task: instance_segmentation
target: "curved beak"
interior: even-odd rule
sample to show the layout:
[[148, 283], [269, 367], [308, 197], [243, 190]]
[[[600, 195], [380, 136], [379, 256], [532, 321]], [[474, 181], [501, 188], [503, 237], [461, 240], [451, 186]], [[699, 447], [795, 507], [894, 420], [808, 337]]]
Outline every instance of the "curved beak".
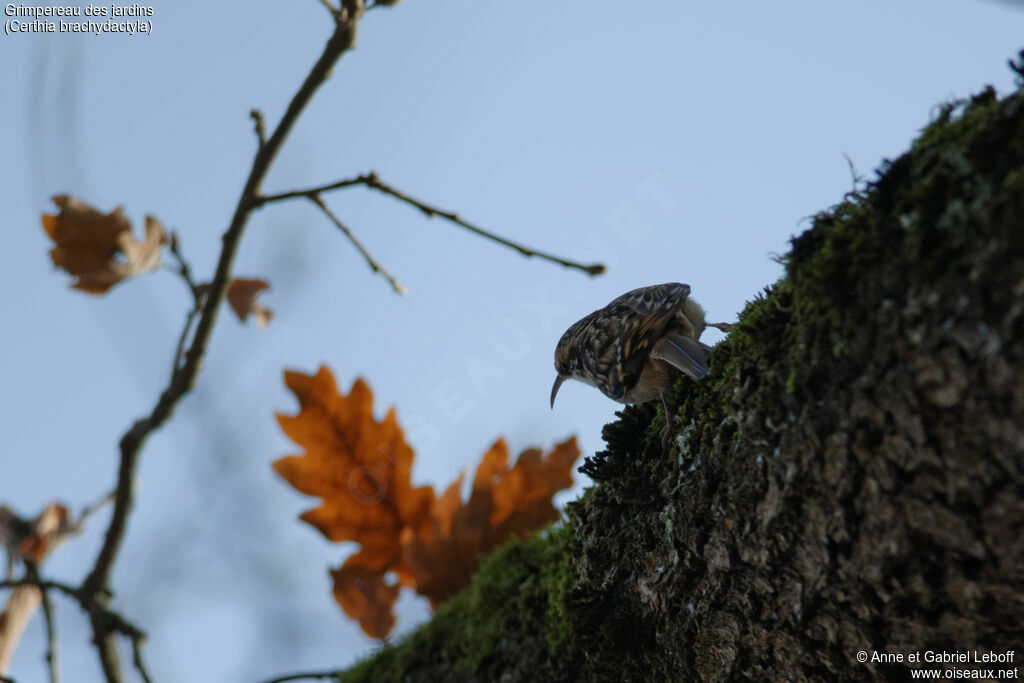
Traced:
[[560, 386], [567, 378], [566, 376], [558, 375], [554, 383], [551, 393], [550, 399], [550, 403], [552, 410], [555, 401], [556, 395], [558, 391]]

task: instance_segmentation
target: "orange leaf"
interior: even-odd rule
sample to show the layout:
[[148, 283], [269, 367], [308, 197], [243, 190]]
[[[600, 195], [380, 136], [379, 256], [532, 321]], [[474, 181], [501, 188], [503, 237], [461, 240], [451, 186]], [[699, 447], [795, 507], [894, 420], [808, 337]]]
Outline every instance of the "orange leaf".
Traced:
[[396, 622], [392, 610], [400, 589], [398, 584], [391, 585], [385, 582], [384, 573], [362, 565], [361, 553], [351, 556], [340, 569], [332, 570], [331, 574], [334, 580], [333, 596], [348, 615], [358, 620], [363, 631], [372, 638], [385, 638]]
[[[401, 553], [400, 534], [403, 527], [423, 525], [434, 496], [430, 487], [413, 488], [409, 482], [414, 453], [405, 441], [393, 409], [379, 423], [372, 415], [372, 392], [362, 378], [355, 381], [349, 396], [339, 395], [333, 375], [323, 366], [314, 377], [291, 371], [285, 372], [285, 382], [298, 399], [302, 410], [295, 416], [278, 415], [278, 421], [287, 436], [305, 449], [305, 455], [284, 457], [274, 463], [275, 470], [299, 491], [323, 498], [321, 505], [302, 514], [301, 518], [333, 541], [351, 540], [361, 544], [360, 569], [382, 574], [398, 563]], [[340, 600], [351, 592], [337, 581], [353, 576], [343, 568], [335, 573], [335, 595], [349, 615], [362, 620], [364, 611], [350, 612], [356, 603], [352, 599]], [[365, 594], [381, 596], [389, 594], [378, 585]]]
[[56, 243], [49, 253], [54, 264], [77, 278], [72, 287], [94, 294], [104, 293], [121, 280], [158, 268], [162, 245], [167, 241], [164, 231], [158, 220], [151, 216], [146, 216], [145, 239], [140, 242], [132, 235], [130, 222], [123, 215], [120, 207], [105, 215], [83, 202], [65, 195], [59, 195], [52, 198], [61, 211], [58, 215], [42, 215], [42, 224], [46, 233]]
[[261, 279], [252, 279], [236, 278], [231, 280], [226, 293], [226, 297], [231, 307], [243, 323], [249, 314], [253, 315], [259, 327], [264, 329], [273, 317], [273, 312], [262, 305], [257, 299], [260, 291], [269, 288], [269, 283]]
[[[394, 408], [379, 422], [373, 418], [373, 394], [366, 383], [358, 378], [347, 396], [338, 394], [334, 376], [323, 366], [314, 376], [288, 371], [284, 381], [300, 402], [300, 412], [294, 416], [278, 415], [278, 421], [287, 436], [305, 449], [304, 455], [283, 457], [274, 463], [275, 470], [299, 491], [322, 498], [322, 504], [300, 516], [334, 542], [352, 540], [362, 545], [358, 553], [349, 558], [341, 568], [332, 570], [334, 597], [348, 615], [358, 620], [365, 633], [382, 639], [394, 625], [392, 610], [401, 584], [412, 587], [438, 605], [467, 584], [481, 556], [514, 536], [523, 536], [559, 518], [551, 499], [555, 492], [572, 485], [571, 468], [580, 452], [573, 437], [544, 456], [538, 448], [524, 451], [512, 468], [508, 466], [509, 454], [505, 441], [500, 439], [486, 452], [475, 474], [471, 498], [463, 505], [461, 498], [462, 474], [438, 497], [430, 487], [413, 488], [409, 478], [414, 455], [398, 425]], [[388, 582], [386, 574], [394, 571], [399, 583]]]
[[558, 512], [551, 500], [554, 494], [572, 484], [571, 468], [580, 453], [574, 437], [556, 446], [546, 457], [537, 448], [524, 451], [512, 468], [508, 468], [508, 448], [503, 439], [499, 439], [484, 456], [477, 469], [469, 502], [459, 508], [457, 495], [461, 477], [432, 506], [432, 523], [429, 531], [417, 533], [411, 529], [404, 530], [402, 537], [403, 550], [402, 563], [396, 570], [403, 584], [409, 585], [428, 598], [435, 607], [463, 588], [478, 565], [480, 557], [514, 537], [523, 537], [558, 518]]

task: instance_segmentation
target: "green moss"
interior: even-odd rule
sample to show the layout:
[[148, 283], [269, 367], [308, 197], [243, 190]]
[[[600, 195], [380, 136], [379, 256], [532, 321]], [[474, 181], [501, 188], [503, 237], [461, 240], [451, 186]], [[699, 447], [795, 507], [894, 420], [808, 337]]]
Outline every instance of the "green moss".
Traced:
[[340, 679], [343, 683], [367, 682], [457, 680], [484, 676], [484, 681], [495, 666], [494, 653], [507, 649], [512, 644], [532, 643], [529, 649], [538, 649], [537, 656], [551, 657], [569, 634], [564, 600], [571, 584], [571, 555], [565, 549], [571, 534], [565, 523], [539, 533], [527, 541], [512, 541], [484, 560], [468, 588], [439, 608], [431, 620], [400, 643], [388, 645], [344, 674]]
[[985, 123], [991, 112], [998, 104], [994, 90], [989, 87], [969, 100], [959, 100], [941, 105], [934, 120], [923, 129], [913, 145], [915, 151], [925, 148], [933, 149], [952, 146], [961, 146], [977, 133], [978, 128]]
[[789, 374], [786, 381], [786, 394], [792, 394], [796, 391], [797, 375], [795, 367], [791, 367]]

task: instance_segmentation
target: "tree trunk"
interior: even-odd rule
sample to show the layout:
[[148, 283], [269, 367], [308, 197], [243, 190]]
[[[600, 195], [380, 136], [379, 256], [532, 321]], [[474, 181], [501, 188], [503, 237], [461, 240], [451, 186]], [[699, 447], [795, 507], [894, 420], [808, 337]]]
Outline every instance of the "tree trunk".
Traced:
[[[727, 339], [713, 350], [711, 377], [699, 383], [681, 379], [668, 401], [679, 417], [670, 450], [661, 449], [656, 402], [626, 409], [604, 431], [607, 447], [583, 467], [599, 483], [569, 507], [568, 522], [526, 543], [513, 544], [486, 561], [470, 587], [439, 610], [430, 624], [342, 676], [351, 681], [520, 681], [833, 680], [910, 679], [912, 669], [1006, 670], [1019, 667], [1024, 647], [1024, 93], [998, 100], [990, 89], [968, 102], [945, 108], [905, 156], [885, 166], [878, 179], [815, 218], [811, 229], [793, 241], [785, 277], [748, 305]], [[976, 663], [990, 653], [1005, 661]]]

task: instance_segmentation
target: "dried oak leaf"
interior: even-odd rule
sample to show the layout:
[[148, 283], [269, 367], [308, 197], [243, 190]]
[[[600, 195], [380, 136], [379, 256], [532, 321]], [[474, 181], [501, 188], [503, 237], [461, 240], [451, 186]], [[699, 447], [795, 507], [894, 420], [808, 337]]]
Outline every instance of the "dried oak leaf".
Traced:
[[334, 582], [333, 594], [336, 600], [342, 607], [346, 614], [358, 620], [363, 631], [372, 638], [384, 639], [394, 626], [395, 618], [392, 610], [400, 590], [400, 584], [388, 584], [385, 579], [385, 572], [368, 568], [362, 564], [361, 552], [349, 558], [340, 569], [330, 571]]
[[19, 557], [27, 561], [38, 563], [60, 542], [70, 534], [76, 532], [79, 528], [71, 521], [67, 507], [51, 501], [37, 517], [31, 520], [22, 519], [5, 505], [0, 505], [0, 546], [4, 547], [10, 557]]
[[[314, 376], [286, 370], [285, 383], [300, 401], [300, 411], [296, 416], [277, 415], [278, 421], [287, 436], [305, 449], [305, 455], [284, 457], [273, 464], [276, 471], [299, 491], [322, 498], [323, 504], [302, 514], [301, 518], [333, 541], [355, 540], [363, 548], [340, 569], [334, 571], [335, 595], [347, 614], [359, 620], [365, 632], [383, 638], [393, 620], [389, 613], [398, 589], [385, 589], [382, 575], [400, 562], [402, 528], [418, 528], [427, 523], [434, 492], [430, 487], [412, 487], [409, 480], [414, 453], [405, 440], [393, 407], [379, 423], [372, 415], [372, 392], [363, 380], [358, 378], [347, 396], [338, 394], [334, 376], [323, 366]], [[380, 575], [379, 583], [370, 582], [368, 572]]]
[[431, 523], [427, 529], [404, 529], [402, 536], [403, 552], [402, 563], [396, 570], [402, 584], [408, 585], [429, 599], [434, 608], [467, 585], [482, 556], [514, 537], [524, 537], [558, 518], [559, 514], [551, 500], [555, 493], [572, 485], [572, 468], [580, 453], [574, 437], [558, 445], [545, 456], [538, 448], [522, 452], [513, 467], [508, 466], [509, 455], [507, 445], [503, 439], [496, 441], [484, 456], [476, 471], [469, 500], [463, 505], [461, 501], [461, 475], [439, 498], [435, 498], [431, 509]]
[[166, 240], [164, 230], [156, 218], [147, 215], [145, 227], [146, 235], [141, 243], [132, 236], [130, 222], [124, 217], [120, 206], [108, 214], [103, 214], [83, 201], [59, 194], [52, 199], [61, 211], [57, 215], [44, 214], [41, 219], [44, 230], [56, 245], [50, 252], [53, 263], [75, 277], [74, 288], [94, 294], [103, 294], [121, 280], [158, 268], [161, 249]]
[[523, 536], [559, 518], [551, 496], [572, 484], [572, 467], [580, 452], [573, 437], [545, 455], [538, 449], [525, 450], [511, 468], [505, 440], [498, 440], [484, 456], [476, 472], [469, 501], [461, 503], [462, 475], [438, 498], [430, 487], [413, 488], [409, 482], [413, 453], [404, 438], [392, 408], [380, 423], [372, 417], [372, 392], [362, 379], [356, 380], [349, 395], [339, 395], [333, 375], [323, 366], [314, 377], [291, 371], [285, 373], [286, 384], [300, 401], [300, 414], [293, 416], [277, 415], [281, 427], [290, 438], [305, 449], [305, 455], [284, 457], [273, 464], [276, 471], [299, 491], [322, 498], [324, 504], [300, 516], [332, 541], [356, 541], [362, 548], [332, 573], [336, 601], [371, 637], [384, 638], [395, 624], [392, 609], [402, 584], [415, 589], [437, 605], [467, 585], [480, 557], [514, 536]]
[[265, 328], [273, 316], [273, 312], [261, 304], [257, 299], [261, 291], [269, 288], [269, 283], [261, 279], [254, 279], [236, 278], [231, 280], [227, 289], [226, 296], [228, 302], [240, 320], [244, 322], [249, 314], [253, 315], [260, 328]]

